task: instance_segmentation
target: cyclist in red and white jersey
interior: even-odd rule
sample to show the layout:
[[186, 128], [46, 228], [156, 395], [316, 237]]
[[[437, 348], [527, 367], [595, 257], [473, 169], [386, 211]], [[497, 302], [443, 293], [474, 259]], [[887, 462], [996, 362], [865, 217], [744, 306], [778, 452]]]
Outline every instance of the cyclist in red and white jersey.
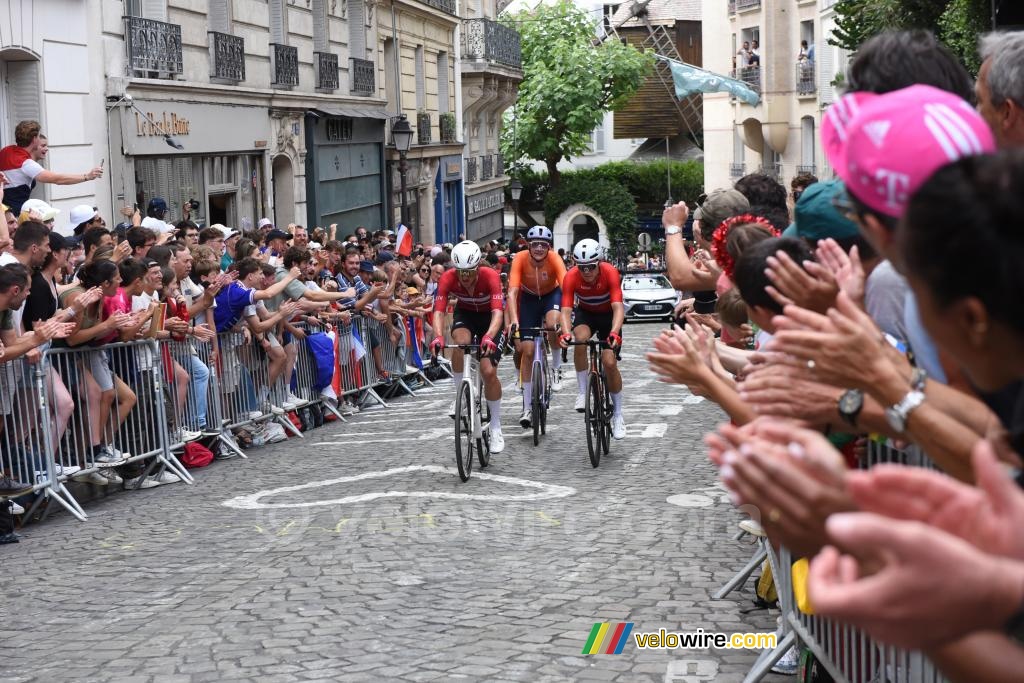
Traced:
[[[450, 255], [455, 269], [446, 271], [439, 279], [435, 296], [433, 323], [437, 335], [431, 343], [431, 350], [439, 355], [445, 343], [442, 333], [445, 313], [450, 297], [456, 299], [450, 335], [454, 344], [470, 344], [475, 336], [485, 357], [479, 364], [484, 386], [484, 396], [490, 410], [490, 453], [500, 453], [505, 446], [501, 428], [501, 405], [502, 389], [496, 370], [501, 355], [496, 341], [503, 326], [504, 301], [499, 274], [490, 267], [480, 268], [482, 256], [479, 246], [474, 242], [467, 240], [455, 245]], [[457, 393], [463, 379], [464, 352], [456, 348], [451, 359], [454, 385]], [[455, 417], [454, 400], [448, 415]]]
[[[572, 325], [573, 335], [562, 334], [559, 341], [562, 348], [567, 348], [570, 341], [585, 342], [595, 334], [613, 348], [601, 350], [601, 359], [605, 369], [608, 389], [613, 406], [612, 432], [615, 439], [625, 438], [625, 424], [622, 412], [622, 378], [616, 363], [622, 341], [621, 332], [625, 318], [620, 274], [614, 266], [601, 260], [602, 249], [597, 241], [585, 238], [574, 247], [573, 254], [576, 266], [569, 270], [563, 281], [561, 312], [563, 330], [570, 330], [570, 310], [574, 313]], [[589, 372], [586, 346], [575, 346], [574, 359], [579, 391], [574, 409], [584, 413], [587, 377]]]

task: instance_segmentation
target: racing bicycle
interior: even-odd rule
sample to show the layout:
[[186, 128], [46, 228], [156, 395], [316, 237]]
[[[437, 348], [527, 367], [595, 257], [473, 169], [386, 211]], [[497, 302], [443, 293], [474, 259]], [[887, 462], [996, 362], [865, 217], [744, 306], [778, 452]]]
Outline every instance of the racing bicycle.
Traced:
[[[464, 483], [470, 478], [475, 449], [481, 469], [489, 465], [490, 447], [489, 423], [491, 416], [486, 401], [482, 400], [483, 393], [482, 376], [479, 370], [481, 352], [479, 344], [450, 344], [444, 346], [445, 349], [461, 349], [464, 353], [464, 375], [460, 385], [457, 389], [455, 415], [455, 439], [456, 461], [460, 478]], [[436, 354], [432, 360], [432, 365], [436, 366], [438, 362]]]
[[554, 327], [519, 328], [520, 339], [534, 337], [534, 352], [532, 364], [532, 386], [531, 409], [534, 447], [539, 445], [540, 435], [546, 434], [546, 418], [552, 392], [551, 387], [554, 381], [554, 372], [548, 360], [550, 352], [550, 346], [546, 332], [557, 332], [561, 329], [559, 324]]
[[568, 342], [568, 346], [579, 346], [584, 345], [588, 347], [588, 375], [586, 388], [585, 419], [587, 442], [590, 460], [594, 469], [599, 466], [601, 455], [609, 453], [611, 433], [612, 405], [603, 363], [600, 357], [602, 349], [613, 349], [608, 343], [594, 337], [584, 342]]

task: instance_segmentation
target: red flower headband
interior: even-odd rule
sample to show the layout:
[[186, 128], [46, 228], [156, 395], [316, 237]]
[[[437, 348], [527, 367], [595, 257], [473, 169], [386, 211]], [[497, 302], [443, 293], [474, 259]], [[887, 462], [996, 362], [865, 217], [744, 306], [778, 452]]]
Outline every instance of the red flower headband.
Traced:
[[766, 230], [774, 237], [778, 237], [781, 233], [763, 218], [752, 214], [742, 214], [724, 220], [714, 231], [712, 239], [712, 255], [727, 277], [731, 280], [735, 267], [735, 263], [726, 246], [728, 233], [734, 225], [747, 224], [753, 224]]

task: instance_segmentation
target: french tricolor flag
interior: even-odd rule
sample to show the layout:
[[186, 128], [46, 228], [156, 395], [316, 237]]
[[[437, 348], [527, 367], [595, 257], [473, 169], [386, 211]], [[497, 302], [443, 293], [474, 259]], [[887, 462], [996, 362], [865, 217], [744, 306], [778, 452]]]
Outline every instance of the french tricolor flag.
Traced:
[[399, 224], [397, 234], [396, 255], [404, 257], [410, 257], [413, 250], [413, 237], [411, 231], [403, 224]]

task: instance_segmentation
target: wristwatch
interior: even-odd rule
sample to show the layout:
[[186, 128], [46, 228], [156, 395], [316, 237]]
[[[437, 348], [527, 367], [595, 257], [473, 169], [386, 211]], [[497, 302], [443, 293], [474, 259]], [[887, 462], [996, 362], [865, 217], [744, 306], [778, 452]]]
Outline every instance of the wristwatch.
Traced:
[[927, 372], [921, 368], [915, 367], [912, 371], [910, 381], [912, 389], [923, 392], [925, 388], [927, 379]]
[[840, 396], [838, 403], [838, 410], [839, 414], [843, 420], [853, 427], [857, 427], [857, 419], [863, 407], [864, 395], [862, 391], [857, 389], [849, 389]]
[[682, 233], [682, 228], [677, 225], [670, 225], [665, 228], [665, 235], [667, 236], [674, 235]]
[[925, 394], [917, 390], [910, 390], [903, 398], [900, 402], [885, 409], [885, 414], [888, 424], [896, 433], [901, 434], [905, 433], [907, 419], [910, 413], [924, 402], [925, 398]]

